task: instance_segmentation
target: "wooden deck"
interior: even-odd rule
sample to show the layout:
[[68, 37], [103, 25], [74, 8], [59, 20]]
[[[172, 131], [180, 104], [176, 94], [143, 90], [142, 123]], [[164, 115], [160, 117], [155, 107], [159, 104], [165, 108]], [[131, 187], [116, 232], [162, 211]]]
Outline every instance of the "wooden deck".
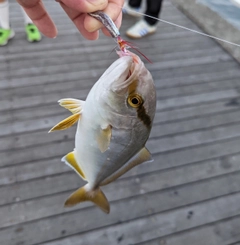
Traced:
[[[169, 25], [160, 23], [156, 34], [135, 42], [154, 63], [147, 65], [155, 80], [157, 91], [157, 111], [151, 136], [147, 144], [155, 159], [154, 163], [138, 166], [118, 180], [103, 188], [111, 204], [111, 212], [108, 216], [90, 203], [85, 203], [73, 208], [63, 209], [65, 198], [74, 190], [83, 184], [80, 178], [60, 161], [61, 157], [73, 149], [74, 141], [75, 127], [63, 132], [47, 134], [49, 128], [70, 114], [58, 105], [56, 101], [64, 97], [85, 98], [91, 87], [98, 78], [117, 57], [115, 53], [110, 53], [114, 46], [112, 39], [102, 36], [98, 41], [92, 42], [83, 39], [55, 1], [44, 1], [59, 28], [59, 36], [54, 40], [44, 38], [40, 43], [28, 44], [25, 39], [22, 15], [16, 3], [12, 0], [11, 5], [12, 27], [16, 30], [16, 37], [5, 47], [0, 50], [0, 245], [31, 245], [35, 244], [58, 245], [113, 245], [117, 244], [172, 245], [240, 245], [240, 97], [240, 65], [212, 40]], [[198, 30], [192, 22], [167, 1], [165, 1], [161, 18]], [[136, 21], [131, 17], [123, 17], [122, 33]]]

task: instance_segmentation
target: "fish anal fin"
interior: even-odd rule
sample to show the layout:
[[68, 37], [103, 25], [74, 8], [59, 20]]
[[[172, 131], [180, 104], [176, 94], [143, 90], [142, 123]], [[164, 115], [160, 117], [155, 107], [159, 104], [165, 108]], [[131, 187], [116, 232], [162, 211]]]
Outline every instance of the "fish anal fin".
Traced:
[[65, 162], [65, 164], [72, 168], [82, 179], [86, 180], [86, 178], [82, 170], [78, 164], [75, 158], [74, 151], [69, 153], [61, 159], [63, 160], [61, 161]]
[[100, 186], [106, 185], [112, 182], [134, 167], [144, 162], [148, 162], [153, 161], [150, 153], [146, 147], [144, 147], [124, 165], [114, 173], [101, 182]]
[[60, 130], [64, 130], [71, 127], [73, 125], [80, 119], [80, 114], [74, 114], [65, 119], [60, 122], [53, 127], [49, 132], [49, 133], [55, 131]]
[[110, 206], [108, 201], [105, 195], [100, 188], [93, 190], [88, 191], [87, 185], [80, 188], [70, 195], [68, 199], [65, 202], [64, 206], [66, 207], [70, 207], [82, 202], [89, 201], [93, 202], [94, 204], [100, 208], [103, 212], [108, 213], [110, 212]]
[[85, 101], [69, 98], [65, 98], [63, 99], [62, 99], [58, 101], [59, 105], [67, 109], [73, 113], [73, 114], [80, 113], [81, 113], [83, 106], [85, 102]]
[[97, 136], [97, 143], [99, 148], [102, 153], [106, 151], [108, 148], [110, 143], [112, 132], [112, 126], [110, 125], [106, 126], [108, 127], [101, 128]]

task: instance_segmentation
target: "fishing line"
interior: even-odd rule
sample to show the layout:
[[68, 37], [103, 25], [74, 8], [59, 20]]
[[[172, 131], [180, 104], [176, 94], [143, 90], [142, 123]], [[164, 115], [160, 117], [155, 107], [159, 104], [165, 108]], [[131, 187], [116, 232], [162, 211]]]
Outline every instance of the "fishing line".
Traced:
[[[228, 41], [224, 39], [219, 38], [211, 35], [209, 35], [205, 33], [197, 31], [193, 29], [188, 28], [165, 20], [151, 16], [146, 14], [131, 10], [128, 9], [127, 11], [134, 13], [136, 13], [140, 15], [148, 17], [159, 21], [176, 27], [192, 32], [197, 34], [211, 38], [222, 42], [230, 44], [235, 46], [240, 47], [240, 44], [235, 43]], [[122, 8], [119, 4], [118, 6], [123, 9], [125, 8], [123, 6]]]

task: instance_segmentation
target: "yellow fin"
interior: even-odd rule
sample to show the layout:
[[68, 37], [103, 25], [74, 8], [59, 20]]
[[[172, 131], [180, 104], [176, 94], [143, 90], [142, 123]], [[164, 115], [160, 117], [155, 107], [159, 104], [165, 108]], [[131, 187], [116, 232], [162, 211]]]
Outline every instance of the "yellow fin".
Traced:
[[81, 113], [82, 111], [83, 106], [85, 102], [85, 101], [69, 98], [64, 98], [66, 99], [62, 99], [58, 101], [59, 105], [67, 109], [73, 113], [74, 114]]
[[144, 147], [124, 165], [114, 173], [101, 182], [100, 186], [106, 185], [110, 183], [118, 178], [131, 169], [135, 166], [136, 166], [144, 162], [153, 161], [150, 153], [146, 147]]
[[73, 169], [73, 170], [77, 172], [78, 176], [79, 174], [81, 178], [85, 180], [86, 180], [86, 178], [82, 170], [78, 164], [75, 158], [74, 151], [69, 153], [61, 159], [63, 160], [61, 161], [66, 162], [64, 163]]
[[87, 189], [87, 185], [85, 186], [80, 188], [70, 195], [70, 197], [65, 201], [65, 205], [63, 206], [68, 207], [73, 206], [81, 202], [87, 201], [91, 201], [92, 202], [100, 208], [103, 212], [108, 213], [110, 212], [110, 208], [109, 203], [106, 197], [100, 188], [93, 190], [88, 191]]
[[111, 125], [108, 125], [106, 128], [102, 129], [101, 130], [99, 134], [97, 136], [97, 140], [98, 146], [100, 150], [102, 153], [106, 151], [108, 149], [110, 142], [112, 133], [112, 129]]
[[53, 127], [49, 132], [49, 133], [57, 130], [64, 130], [71, 127], [73, 125], [80, 119], [80, 114], [74, 114], [65, 119], [60, 122]]

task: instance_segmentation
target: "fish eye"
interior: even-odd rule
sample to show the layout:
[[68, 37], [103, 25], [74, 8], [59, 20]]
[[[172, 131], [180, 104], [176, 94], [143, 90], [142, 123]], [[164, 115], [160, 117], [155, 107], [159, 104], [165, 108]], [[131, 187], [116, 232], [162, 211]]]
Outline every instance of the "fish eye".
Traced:
[[128, 100], [127, 100], [129, 105], [132, 107], [136, 108], [142, 105], [143, 104], [143, 100], [141, 96], [137, 94], [132, 94], [134, 95], [129, 95]]

